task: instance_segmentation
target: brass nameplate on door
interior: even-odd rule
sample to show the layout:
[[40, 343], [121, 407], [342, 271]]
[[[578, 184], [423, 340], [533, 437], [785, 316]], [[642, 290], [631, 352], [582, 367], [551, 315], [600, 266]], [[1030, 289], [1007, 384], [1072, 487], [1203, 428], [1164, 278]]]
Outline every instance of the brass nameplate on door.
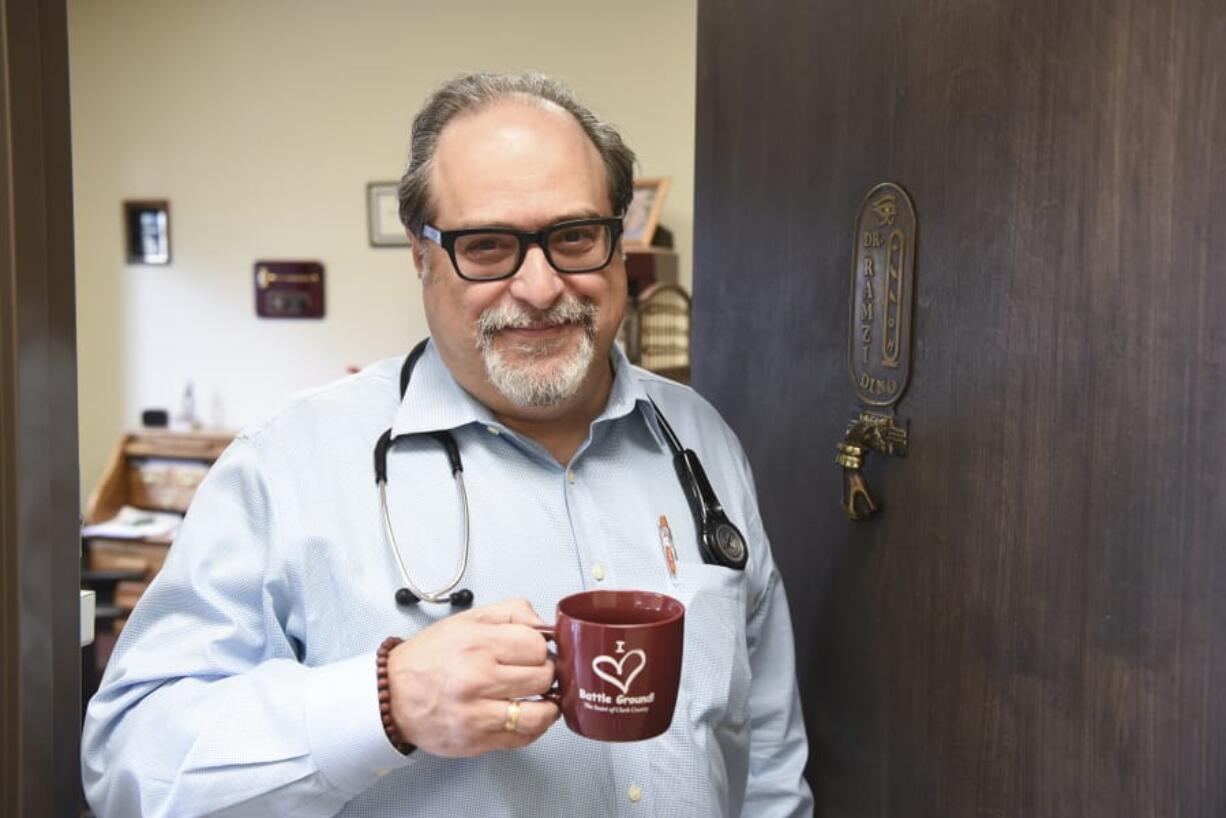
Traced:
[[915, 210], [909, 197], [897, 184], [884, 183], [873, 188], [865, 198], [856, 219], [852, 274], [849, 367], [856, 394], [864, 405], [876, 407], [894, 406], [902, 396], [910, 377], [911, 329], [914, 282], [914, 263], [916, 228]]
[[905, 456], [908, 444], [907, 421], [895, 416], [895, 407], [907, 389], [911, 373], [912, 319], [917, 219], [913, 204], [907, 193], [896, 183], [882, 183], [870, 190], [861, 203], [855, 222], [851, 277], [848, 364], [854, 391], [862, 407], [847, 427], [835, 460], [844, 470], [843, 509], [848, 518], [859, 521], [879, 511], [861, 472], [864, 458], [871, 449], [888, 455]]

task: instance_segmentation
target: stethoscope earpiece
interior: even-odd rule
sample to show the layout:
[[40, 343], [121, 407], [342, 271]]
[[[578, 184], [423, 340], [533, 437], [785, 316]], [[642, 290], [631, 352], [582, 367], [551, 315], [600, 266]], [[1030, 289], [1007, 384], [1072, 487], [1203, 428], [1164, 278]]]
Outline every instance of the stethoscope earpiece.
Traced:
[[[470, 608], [474, 601], [474, 594], [470, 589], [462, 588], [448, 594], [446, 599], [453, 608]], [[396, 591], [395, 598], [397, 605], [405, 607], [417, 604], [422, 600], [407, 587], [402, 587]]]

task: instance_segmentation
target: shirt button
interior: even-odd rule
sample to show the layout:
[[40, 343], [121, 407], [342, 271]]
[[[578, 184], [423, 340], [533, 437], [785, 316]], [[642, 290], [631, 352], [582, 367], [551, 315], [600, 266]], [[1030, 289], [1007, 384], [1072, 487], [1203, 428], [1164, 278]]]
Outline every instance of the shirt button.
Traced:
[[386, 768], [380, 768], [376, 770], [376, 775], [379, 777], [383, 777], [389, 774], [390, 770]]
[[487, 426], [487, 431], [492, 434], [496, 435], [500, 434], [500, 430], [496, 427], [492, 426]]
[[576, 476], [572, 469], [567, 469], [566, 474], [567, 481], [571, 484], [574, 484], [576, 481]]
[[605, 571], [602, 565], [598, 564], [593, 566], [591, 573], [593, 577], [596, 581], [602, 581], [605, 576]]
[[641, 787], [637, 784], [633, 784], [629, 787], [628, 794], [629, 801], [633, 803], [637, 803], [641, 800], [643, 792]]

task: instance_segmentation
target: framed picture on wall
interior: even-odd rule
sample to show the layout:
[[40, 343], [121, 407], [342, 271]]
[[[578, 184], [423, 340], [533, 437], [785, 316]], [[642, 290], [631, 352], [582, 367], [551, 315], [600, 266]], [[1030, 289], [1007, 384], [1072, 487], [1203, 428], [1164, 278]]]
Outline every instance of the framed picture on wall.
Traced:
[[171, 260], [169, 226], [169, 203], [165, 200], [129, 200], [123, 202], [126, 253], [128, 264], [169, 265]]
[[371, 182], [367, 186], [368, 226], [370, 246], [387, 247], [408, 246], [409, 242], [405, 229], [399, 219], [398, 182]]
[[624, 218], [623, 245], [632, 248], [647, 247], [651, 244], [671, 182], [670, 177], [639, 178], [635, 182], [634, 196]]

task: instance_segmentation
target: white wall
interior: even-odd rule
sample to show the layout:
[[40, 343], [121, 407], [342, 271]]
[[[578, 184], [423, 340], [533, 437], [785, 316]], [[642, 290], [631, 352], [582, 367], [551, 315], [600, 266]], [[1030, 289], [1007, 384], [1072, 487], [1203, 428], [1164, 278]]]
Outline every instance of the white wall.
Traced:
[[[238, 429], [271, 412], [297, 391], [341, 376], [346, 367], [400, 354], [427, 331], [407, 249], [369, 248], [365, 210], [366, 182], [397, 179], [404, 167], [411, 117], [432, 87], [461, 71], [538, 69], [565, 79], [597, 114], [613, 122], [639, 156], [641, 175], [672, 175], [674, 184], [661, 221], [675, 233], [685, 283], [690, 283], [697, 0], [444, 0], [352, 0], [69, 0], [78, 318], [78, 348], [82, 493], [88, 496], [122, 430], [137, 425], [143, 407], [175, 408], [186, 381], [195, 382], [198, 411], [209, 425]], [[314, 259], [326, 265], [326, 318], [321, 321], [274, 321], [255, 318], [252, 271], [255, 260]], [[132, 198], [170, 199], [173, 264], [165, 267], [128, 266], [124, 259], [120, 203]]]

